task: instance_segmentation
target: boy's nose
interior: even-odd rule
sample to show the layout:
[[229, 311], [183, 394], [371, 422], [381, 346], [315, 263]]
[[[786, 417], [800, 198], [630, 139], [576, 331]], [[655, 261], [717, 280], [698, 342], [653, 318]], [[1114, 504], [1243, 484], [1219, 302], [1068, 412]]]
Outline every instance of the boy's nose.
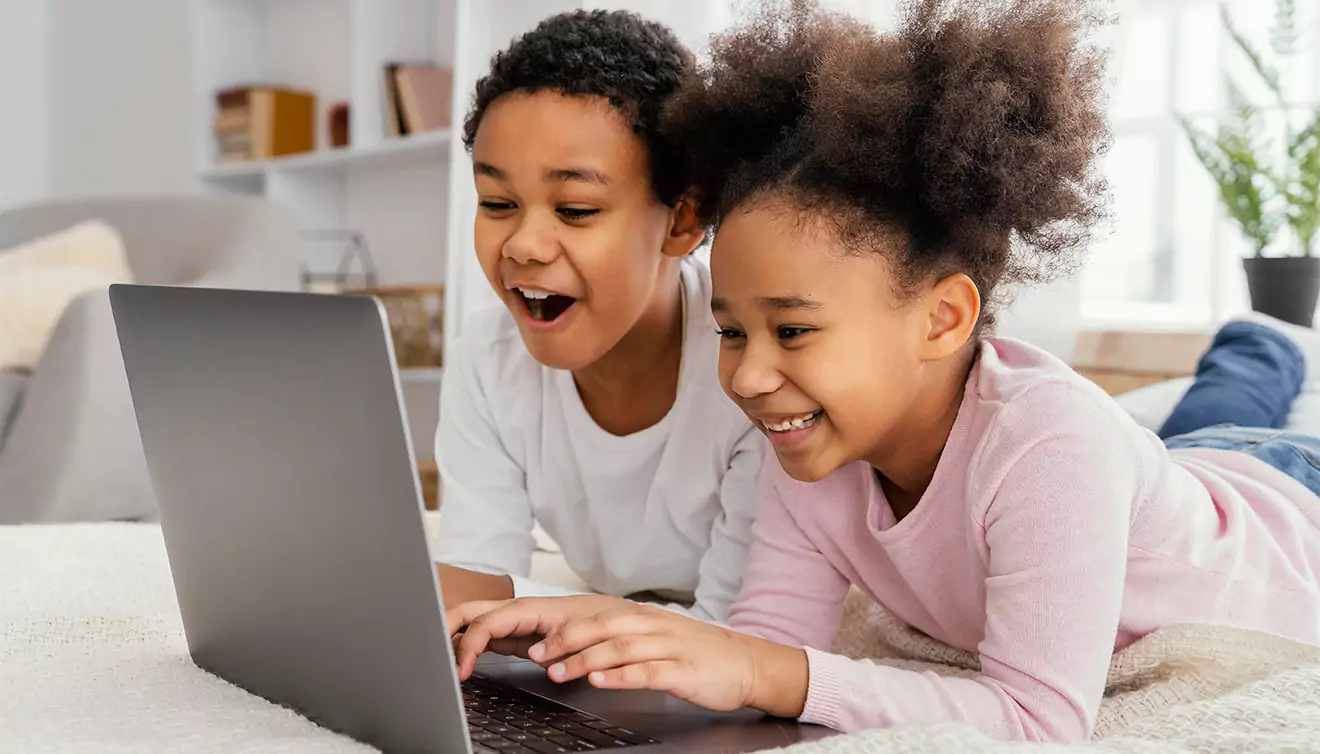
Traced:
[[503, 255], [521, 264], [548, 264], [558, 256], [559, 248], [553, 235], [537, 227], [535, 223], [524, 223], [503, 245]]

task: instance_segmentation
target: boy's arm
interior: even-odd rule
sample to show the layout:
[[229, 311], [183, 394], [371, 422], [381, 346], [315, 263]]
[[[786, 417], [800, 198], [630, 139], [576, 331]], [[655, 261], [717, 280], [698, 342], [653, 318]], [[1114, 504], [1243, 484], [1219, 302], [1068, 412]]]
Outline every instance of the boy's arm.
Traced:
[[759, 482], [763, 460], [767, 454], [764, 437], [753, 427], [749, 427], [736, 445], [720, 489], [721, 510], [713, 525], [708, 547], [700, 562], [693, 607], [687, 611], [691, 616], [704, 621], [726, 621], [730, 607], [737, 598], [746, 566], [756, 512]]
[[440, 420], [435, 440], [435, 455], [442, 485], [442, 501], [435, 556], [443, 565], [438, 568], [447, 607], [466, 601], [505, 599], [515, 596], [511, 576], [528, 576], [535, 545], [531, 504], [526, 491], [524, 471], [505, 449], [492, 418], [490, 399], [480, 383], [474, 350], [465, 343], [454, 349], [441, 388]]

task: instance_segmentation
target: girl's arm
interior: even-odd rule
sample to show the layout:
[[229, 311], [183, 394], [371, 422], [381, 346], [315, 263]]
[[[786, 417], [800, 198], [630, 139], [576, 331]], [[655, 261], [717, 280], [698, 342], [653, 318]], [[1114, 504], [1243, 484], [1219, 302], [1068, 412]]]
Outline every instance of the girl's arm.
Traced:
[[810, 683], [803, 719], [847, 731], [914, 723], [962, 722], [1001, 740], [1072, 741], [1087, 739], [1094, 728], [1114, 646], [1124, 590], [1129, 520], [1136, 470], [1129, 454], [1122, 452], [1132, 439], [1095, 426], [1088, 438], [1073, 434], [1055, 435], [1028, 445], [999, 443], [1019, 454], [1003, 478], [983, 519], [989, 571], [986, 581], [985, 632], [979, 647], [981, 673], [972, 679], [957, 679], [897, 669], [809, 650]]
[[[788, 478], [773, 456], [768, 456], [761, 477], [757, 522], [752, 527], [753, 541], [739, 599], [730, 612], [729, 625], [737, 631], [788, 646], [827, 649], [831, 646], [839, 627], [850, 582], [827, 560], [802, 529], [786, 505], [776, 480]], [[803, 510], [800, 515], [811, 515], [811, 510]]]
[[721, 509], [713, 524], [708, 547], [700, 562], [694, 605], [687, 613], [701, 620], [725, 621], [730, 607], [737, 597], [747, 564], [752, 525], [756, 517], [758, 482], [766, 455], [765, 442], [759, 431], [750, 425], [736, 445], [720, 488]]

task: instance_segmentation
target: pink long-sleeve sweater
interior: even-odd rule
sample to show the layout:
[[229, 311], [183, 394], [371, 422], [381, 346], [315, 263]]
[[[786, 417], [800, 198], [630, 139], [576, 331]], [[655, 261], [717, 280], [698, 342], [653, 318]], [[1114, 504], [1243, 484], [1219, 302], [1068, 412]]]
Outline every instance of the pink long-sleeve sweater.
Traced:
[[[1247, 454], [1199, 449], [1168, 452], [1157, 437], [1135, 424], [1108, 396], [1048, 354], [1015, 341], [994, 340], [984, 343], [934, 478], [912, 514], [897, 522], [869, 465], [857, 462], [814, 484], [796, 482], [768, 461], [749, 565], [729, 622], [735, 629], [807, 650], [811, 678], [803, 720], [845, 731], [936, 721], [965, 722], [998, 739], [1067, 741], [1089, 738], [1095, 723], [1112, 652], [1162, 626], [1179, 622], [1209, 622], [1262, 630], [1320, 644], [1320, 499], [1295, 480]], [[975, 679], [948, 679], [829, 655], [850, 583], [857, 586], [913, 627], [940, 641], [979, 654], [982, 669]]]

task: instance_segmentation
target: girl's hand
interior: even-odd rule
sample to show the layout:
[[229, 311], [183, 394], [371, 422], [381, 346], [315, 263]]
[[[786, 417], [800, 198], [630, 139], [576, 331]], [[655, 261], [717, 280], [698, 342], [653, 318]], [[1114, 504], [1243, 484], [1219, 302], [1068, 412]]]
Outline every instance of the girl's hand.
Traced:
[[[806, 699], [808, 672], [805, 652], [761, 640], [665, 610], [617, 599], [588, 597], [514, 601], [489, 609], [472, 621], [459, 650], [466, 653], [494, 639], [537, 634], [546, 638], [525, 648], [527, 657], [548, 669], [552, 681], [565, 682], [585, 677], [595, 687], [607, 689], [648, 689], [664, 691], [697, 705], [721, 712], [749, 706], [779, 717], [800, 717]], [[472, 643], [464, 648], [468, 633], [473, 636]], [[592, 600], [571, 603], [567, 600]]]
[[527, 650], [547, 637], [571, 618], [589, 616], [623, 605], [633, 604], [620, 598], [594, 595], [467, 602], [449, 610], [447, 616], [448, 632], [453, 642], [460, 680], [468, 680], [478, 658], [484, 651], [529, 659]]

